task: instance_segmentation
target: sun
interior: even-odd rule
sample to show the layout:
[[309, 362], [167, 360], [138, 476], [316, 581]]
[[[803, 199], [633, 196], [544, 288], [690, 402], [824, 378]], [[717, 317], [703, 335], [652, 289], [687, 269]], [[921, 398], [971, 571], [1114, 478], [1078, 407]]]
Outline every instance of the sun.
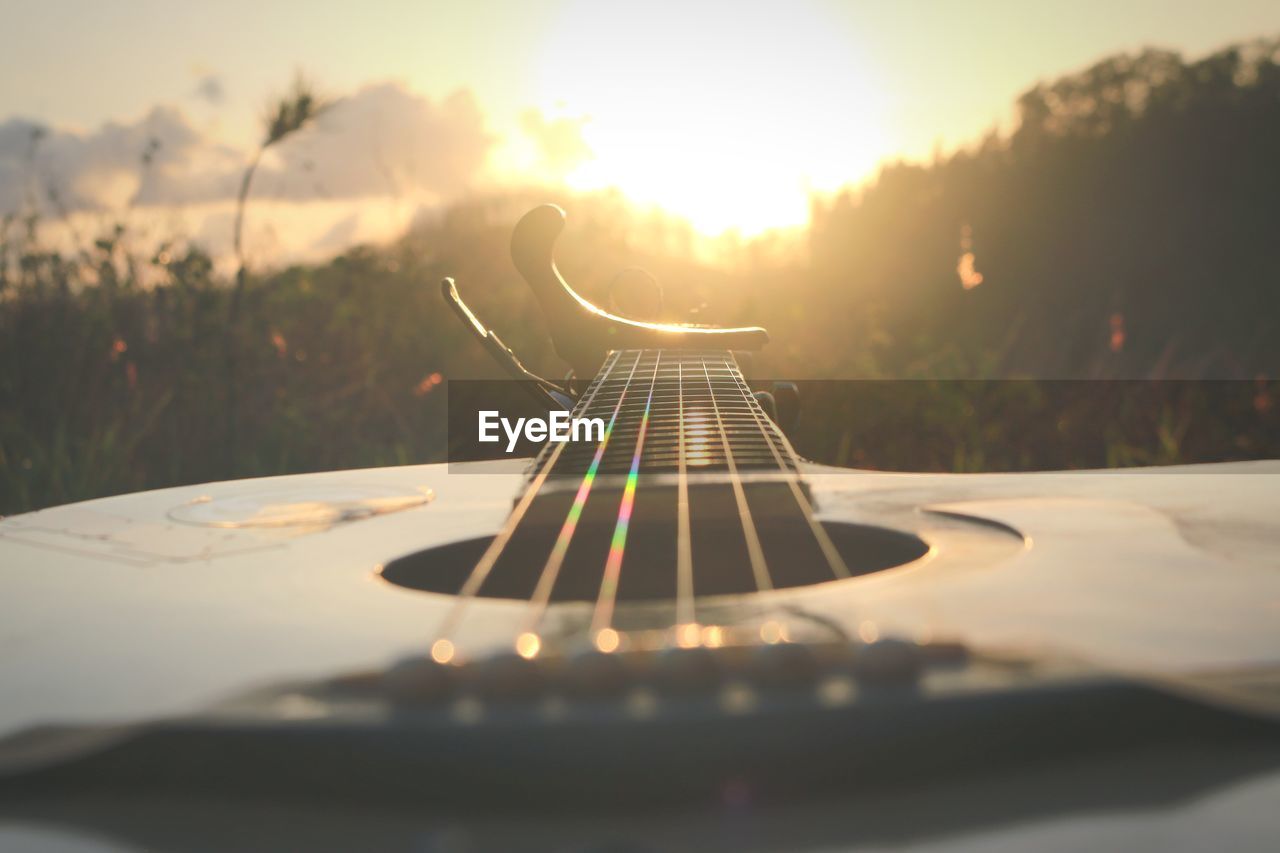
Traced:
[[697, 229], [712, 235], [733, 228], [747, 236], [770, 228], [806, 224], [810, 195], [865, 178], [885, 152], [881, 90], [860, 63], [857, 41], [821, 5], [741, 3], [626, 4], [577, 2], [564, 6], [544, 46], [536, 87], [544, 112], [588, 116], [582, 133], [594, 156], [568, 174], [565, 181], [576, 190], [616, 187], [636, 201], [655, 204], [688, 218]]

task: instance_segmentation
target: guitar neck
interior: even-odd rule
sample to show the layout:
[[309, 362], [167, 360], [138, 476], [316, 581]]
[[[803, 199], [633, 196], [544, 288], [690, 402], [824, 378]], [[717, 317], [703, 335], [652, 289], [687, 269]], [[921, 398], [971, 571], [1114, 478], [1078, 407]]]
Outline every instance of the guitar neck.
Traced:
[[743, 593], [796, 583], [794, 572], [779, 576], [779, 567], [794, 564], [814, 578], [847, 577], [847, 570], [814, 516], [793, 450], [750, 391], [730, 351], [639, 349], [612, 351], [573, 411], [574, 418], [599, 418], [605, 424], [601, 441], [549, 442], [533, 465], [529, 480], [504, 529], [477, 566], [481, 594], [533, 600], [536, 612], [550, 600], [595, 600], [595, 627], [611, 626], [614, 602], [628, 599], [673, 600], [679, 623], [692, 622], [695, 595]]
[[604, 442], [580, 442], [566, 446], [554, 457], [550, 444], [538, 458], [535, 472], [550, 462], [549, 479], [579, 479], [591, 472], [598, 476], [638, 474], [695, 474], [727, 471], [794, 474], [797, 470], [796, 455], [750, 391], [731, 352], [645, 349], [613, 351], [572, 412], [575, 418], [598, 418], [606, 425]]

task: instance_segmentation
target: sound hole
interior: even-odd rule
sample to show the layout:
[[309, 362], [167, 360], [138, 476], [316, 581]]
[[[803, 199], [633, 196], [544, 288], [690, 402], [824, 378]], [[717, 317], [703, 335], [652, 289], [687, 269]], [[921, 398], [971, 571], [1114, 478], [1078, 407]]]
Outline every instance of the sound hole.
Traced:
[[[717, 491], [700, 497], [691, 529], [694, 595], [703, 596], [749, 593], [757, 591], [741, 523], [731, 493]], [[674, 599], [677, 591], [677, 531], [669, 502], [663, 495], [640, 493], [627, 542], [617, 591], [619, 601]], [[753, 516], [774, 588], [799, 587], [834, 580], [835, 576], [808, 523], [798, 512], [760, 511]], [[552, 592], [551, 601], [596, 601], [614, 531], [613, 516], [617, 506], [600, 500], [601, 515], [597, 518], [590, 503], [582, 516]], [[532, 595], [561, 526], [556, 523], [540, 523], [536, 516], [520, 526], [479, 591], [481, 597], [524, 600]], [[458, 592], [492, 539], [479, 538], [420, 551], [388, 563], [381, 574], [389, 582], [411, 589], [450, 594]], [[882, 527], [830, 522], [822, 525], [853, 576], [864, 575], [909, 563], [927, 554], [928, 544], [913, 535]], [[563, 519], [565, 507], [554, 501], [539, 508], [543, 520]]]

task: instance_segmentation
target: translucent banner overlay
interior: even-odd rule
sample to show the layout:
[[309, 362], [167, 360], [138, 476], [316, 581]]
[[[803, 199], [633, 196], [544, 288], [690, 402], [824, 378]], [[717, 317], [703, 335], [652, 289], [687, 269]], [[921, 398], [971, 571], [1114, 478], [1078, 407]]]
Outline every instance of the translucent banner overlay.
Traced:
[[[778, 418], [799, 456], [822, 464], [876, 470], [934, 472], [1011, 472], [1124, 468], [1280, 458], [1280, 380], [798, 380], [769, 380], [751, 380], [753, 390], [768, 392], [777, 388]], [[480, 411], [495, 412], [512, 427], [521, 419], [550, 419], [552, 409], [539, 395], [535, 383], [504, 380], [452, 380], [448, 381], [448, 459], [451, 464], [500, 459], [510, 464], [490, 466], [457, 465], [457, 472], [523, 471], [543, 444], [521, 434], [510, 453], [508, 434], [499, 426], [495, 442], [479, 442]], [[798, 414], [789, 403], [793, 389], [799, 394]]]

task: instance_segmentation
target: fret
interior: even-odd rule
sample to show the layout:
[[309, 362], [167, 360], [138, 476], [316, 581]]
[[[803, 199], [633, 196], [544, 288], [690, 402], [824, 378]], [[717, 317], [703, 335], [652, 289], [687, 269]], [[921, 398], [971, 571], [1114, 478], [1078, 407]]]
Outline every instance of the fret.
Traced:
[[[637, 472], [644, 474], [677, 473], [682, 439], [689, 473], [724, 472], [731, 460], [739, 471], [794, 473], [797, 469], [795, 457], [753, 395], [731, 353], [722, 351], [625, 350], [613, 352], [574, 410], [573, 417], [613, 420], [609, 441], [596, 472], [601, 475], [625, 475], [630, 470], [642, 422], [647, 412], [646, 436]], [[564, 445], [551, 466], [549, 478], [554, 480], [582, 478], [596, 455], [596, 444]], [[552, 452], [549, 444], [537, 458], [532, 470], [540, 470]]]

